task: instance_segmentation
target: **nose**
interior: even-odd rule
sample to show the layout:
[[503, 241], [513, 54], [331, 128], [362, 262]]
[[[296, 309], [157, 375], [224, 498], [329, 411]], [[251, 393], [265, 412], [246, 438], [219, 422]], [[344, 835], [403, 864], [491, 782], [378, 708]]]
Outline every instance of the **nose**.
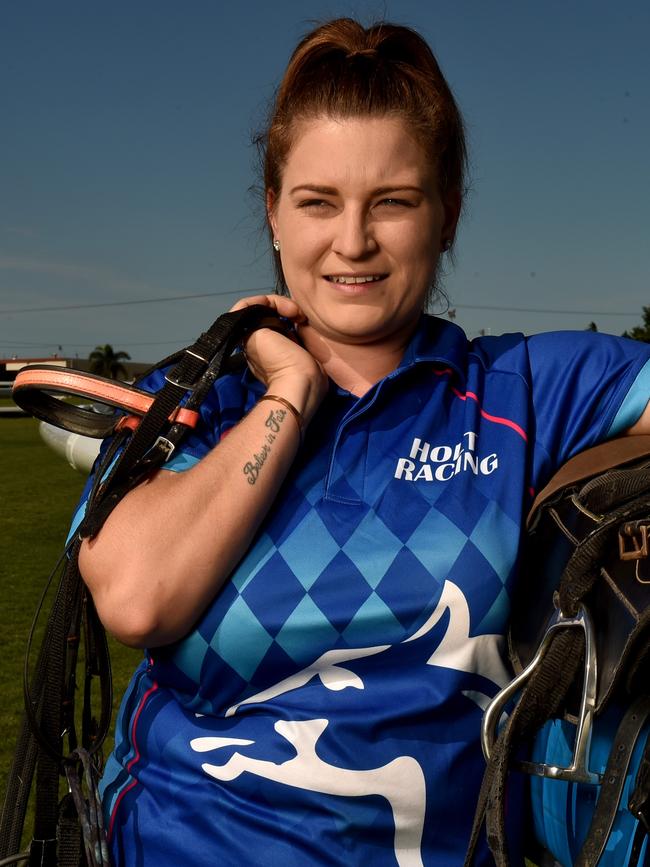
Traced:
[[374, 252], [377, 248], [377, 243], [366, 210], [361, 207], [348, 207], [343, 210], [336, 221], [335, 234], [332, 246], [333, 251], [342, 257], [348, 259], [361, 259]]

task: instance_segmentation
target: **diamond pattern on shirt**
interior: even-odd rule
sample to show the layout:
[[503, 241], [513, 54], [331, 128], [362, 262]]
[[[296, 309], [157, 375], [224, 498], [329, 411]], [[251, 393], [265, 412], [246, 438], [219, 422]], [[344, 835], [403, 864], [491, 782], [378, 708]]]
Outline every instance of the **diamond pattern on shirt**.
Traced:
[[276, 546], [280, 547], [285, 541], [289, 540], [304, 519], [309, 518], [312, 511], [312, 506], [296, 485], [289, 485], [284, 488], [281, 495], [283, 499], [283, 521], [269, 522], [266, 526], [266, 531], [272, 539]]
[[[409, 634], [414, 631], [424, 618], [421, 607], [422, 601], [431, 598], [432, 605], [440, 586], [418, 559], [409, 549], [404, 547], [399, 552], [377, 584], [376, 593], [388, 606]], [[429, 608], [425, 607], [425, 615], [429, 613]]]
[[197, 684], [200, 680], [201, 669], [205, 654], [209, 648], [209, 644], [198, 631], [194, 631], [181, 643], [174, 657], [175, 665], [193, 681]]
[[[503, 574], [512, 560], [511, 529], [515, 524], [489, 499], [501, 489], [467, 471], [442, 484], [394, 477], [395, 460], [407, 453], [413, 434], [425, 435], [426, 422], [400, 434], [400, 441], [383, 447], [385, 429], [371, 440], [380, 451], [369, 454], [367, 434], [346, 422], [345, 458], [349, 445], [355, 462], [363, 465], [364, 473], [344, 472], [340, 454], [332, 470], [332, 444], [340, 417], [321, 444], [324, 434], [313, 425], [301, 455], [286, 480], [280, 496], [250, 550], [196, 628], [204, 641], [193, 646], [199, 655], [208, 643], [211, 670], [216, 667], [215, 684], [220, 674], [212, 656], [222, 655], [224, 671], [233, 669], [246, 683], [242, 695], [267, 687], [269, 677], [276, 682], [281, 670], [287, 677], [296, 666], [308, 665], [329, 649], [389, 644], [403, 641], [421, 627], [435, 607], [445, 580], [472, 591], [470, 634], [502, 622], [508, 603]], [[206, 683], [206, 668], [197, 661], [184, 667]], [[426, 409], [436, 420], [441, 410]], [[356, 490], [362, 475], [366, 482]]]
[[[305, 589], [281, 554], [274, 548], [271, 556], [265, 559], [264, 564], [247, 584], [241, 594], [251, 611], [260, 612], [267, 610], [263, 626], [271, 636], [275, 637], [282, 628], [287, 619], [304, 598]], [[269, 587], [274, 587], [274, 603], [272, 611], [268, 611]]]
[[279, 546], [279, 551], [307, 591], [323, 570], [338, 552], [339, 548], [316, 511], [312, 509], [306, 516], [291, 536]]
[[467, 540], [466, 535], [452, 522], [436, 509], [432, 508], [408, 539], [407, 546], [410, 550], [437, 581], [441, 582], [447, 577], [446, 573], [461, 552]]
[[371, 507], [363, 503], [345, 504], [334, 502], [328, 499], [318, 503], [318, 513], [335, 542], [342, 548], [353, 535]]
[[350, 646], [355, 646], [367, 644], [369, 634], [381, 634], [385, 643], [394, 644], [404, 639], [406, 632], [391, 610], [381, 598], [374, 591], [357, 612], [343, 634], [346, 641]]
[[392, 562], [402, 546], [400, 540], [389, 530], [373, 510], [370, 510], [342, 549], [362, 574], [370, 586], [374, 589]]
[[257, 573], [272, 556], [276, 549], [272, 540], [267, 534], [262, 534], [258, 539], [255, 545], [252, 546], [233, 574], [230, 580], [239, 592], [243, 591], [248, 583], [254, 578]]
[[223, 657], [208, 645], [203, 661], [200, 683], [196, 687], [195, 693], [189, 692], [190, 701], [186, 695], [177, 696], [190, 711], [220, 715], [244, 693], [248, 686], [248, 679], [243, 677], [232, 667], [227, 663]]
[[273, 640], [258, 618], [240, 595], [229, 608], [228, 617], [223, 619], [210, 642], [210, 646], [244, 679], [250, 680], [263, 655]]
[[[450, 568], [447, 577], [453, 583], [462, 588], [470, 581], [472, 588], [471, 633], [475, 635], [478, 630], [478, 625], [487, 615], [494, 601], [504, 589], [501, 579], [493, 569], [489, 562], [478, 548], [468, 539], [462, 550]], [[502, 632], [506, 625], [502, 623], [502, 628], [494, 631]]]
[[464, 490], [457, 492], [453, 489], [447, 492], [446, 496], [440, 497], [436, 502], [436, 509], [447, 518], [460, 530], [468, 536], [470, 536], [474, 528], [481, 519], [487, 506], [491, 501], [481, 490], [477, 485], [472, 487], [471, 493]]
[[[469, 575], [474, 587], [472, 634], [502, 623], [510, 601], [495, 567], [508, 561], [507, 545], [502, 552], [503, 539], [492, 541], [489, 530], [491, 521], [496, 519], [501, 527], [508, 527], [509, 519], [484, 497], [477, 497], [484, 508], [462, 511], [454, 516], [463, 524], [463, 530], [434, 504], [423, 511], [424, 499], [411, 489], [410, 499], [400, 517], [405, 524], [416, 515], [419, 521], [404, 544], [388, 527], [385, 518], [398, 520], [388, 489], [378, 500], [378, 508], [320, 500], [305, 513], [288, 538], [276, 528], [266, 527], [193, 634], [178, 646], [178, 668], [204, 688], [208, 680], [203, 657], [208, 653], [213, 660], [209, 669], [218, 671], [218, 658], [250, 686], [243, 688], [244, 695], [265, 684], [265, 671], [278, 673], [278, 662], [289, 674], [292, 666], [307, 665], [328, 649], [400, 642], [413, 633], [433, 610], [445, 579], [461, 585]], [[347, 539], [341, 531], [347, 515], [353, 530]], [[273, 535], [285, 537], [278, 546], [272, 540]], [[453, 514], [447, 497], [444, 501], [446, 512]], [[334, 521], [333, 512], [344, 512]]]
[[[324, 570], [309, 590], [309, 595], [335, 628], [342, 633], [354, 617], [361, 606], [365, 602], [372, 592], [372, 587], [350, 559], [344, 552], [340, 551]], [[345, 593], [340, 592], [341, 576], [345, 576]]]
[[338, 635], [337, 631], [313, 600], [306, 594], [303, 599], [286, 620], [284, 625], [276, 637], [276, 641], [289, 656], [299, 665], [304, 665], [314, 660], [332, 646]]
[[519, 529], [514, 521], [506, 515], [496, 502], [489, 502], [470, 536], [471, 540], [483, 554], [501, 580], [505, 582], [509, 575], [512, 567], [512, 558], [511, 553], [518, 543], [519, 535]]
[[408, 498], [404, 498], [404, 493], [397, 484], [389, 484], [385, 488], [381, 497], [374, 506], [375, 513], [389, 529], [402, 543], [406, 543], [413, 532], [413, 528], [418, 526], [430, 511], [437, 498], [427, 498], [416, 485], [410, 487]]
[[233, 697], [233, 702], [241, 700], [263, 688], [267, 687], [269, 683], [278, 682], [296, 672], [296, 663], [275, 640], [264, 655], [249, 685], [237, 697]]

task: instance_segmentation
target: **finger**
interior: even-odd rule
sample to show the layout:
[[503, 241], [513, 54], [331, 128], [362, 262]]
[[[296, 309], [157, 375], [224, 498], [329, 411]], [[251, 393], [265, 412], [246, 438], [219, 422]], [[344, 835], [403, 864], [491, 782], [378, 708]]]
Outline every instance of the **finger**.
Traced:
[[267, 306], [273, 306], [271, 302], [271, 296], [265, 295], [257, 295], [240, 299], [230, 308], [230, 312], [234, 311], [258, 304], [261, 304]]
[[297, 323], [305, 321], [305, 317], [295, 301], [285, 296], [271, 294], [269, 295], [261, 295], [251, 296], [239, 300], [231, 307], [231, 311], [234, 311], [255, 305], [263, 305], [275, 310], [278, 314], [291, 320]]
[[261, 349], [264, 354], [264, 350], [272, 352], [281, 349], [284, 340], [293, 340], [292, 333], [279, 332], [274, 329], [263, 329], [256, 329], [245, 336], [241, 344], [243, 350], [249, 364], [255, 364]]

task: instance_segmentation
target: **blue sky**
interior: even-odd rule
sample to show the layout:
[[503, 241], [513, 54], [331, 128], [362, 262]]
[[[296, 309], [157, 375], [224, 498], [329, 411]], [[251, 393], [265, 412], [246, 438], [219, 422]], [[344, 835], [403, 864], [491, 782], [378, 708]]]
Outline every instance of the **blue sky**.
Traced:
[[[383, 17], [414, 26], [431, 42], [465, 115], [471, 152], [471, 189], [457, 244], [457, 264], [444, 281], [458, 322], [473, 337], [482, 329], [491, 332], [583, 328], [594, 319], [601, 330], [618, 333], [640, 322], [642, 305], [649, 304], [650, 91], [650, 5], [646, 2], [437, 2], [361, 2], [208, 2], [204, 0], [117, 0], [103, 4], [77, 0], [8, 0], [0, 5], [0, 357], [57, 351], [84, 356], [98, 343], [109, 342], [140, 360], [152, 361], [190, 340], [247, 289], [269, 287], [272, 281], [262, 226], [261, 202], [248, 190], [256, 182], [251, 134], [263, 121], [266, 106], [294, 44], [314, 20], [349, 14], [368, 22]], [[150, 302], [146, 300], [208, 293], [222, 293], [184, 301]]]

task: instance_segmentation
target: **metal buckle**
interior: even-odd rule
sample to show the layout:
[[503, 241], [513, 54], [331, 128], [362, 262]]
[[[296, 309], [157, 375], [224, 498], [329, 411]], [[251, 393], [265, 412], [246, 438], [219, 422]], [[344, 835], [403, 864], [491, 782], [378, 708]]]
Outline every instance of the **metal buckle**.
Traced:
[[[623, 525], [618, 534], [619, 544], [619, 556], [621, 560], [639, 560], [648, 557], [649, 550], [648, 543], [648, 524], [637, 522], [630, 522]], [[626, 550], [626, 537], [631, 540], [632, 550]]]
[[168, 439], [159, 435], [149, 451], [150, 452], [159, 448], [165, 453], [164, 462], [168, 461], [175, 449], [175, 445]]
[[[198, 382], [198, 378], [192, 383], [184, 383], [172, 377], [171, 374], [166, 374], [164, 378], [167, 382], [175, 386], [183, 389], [187, 391], [193, 391], [196, 387]], [[205, 364], [209, 364], [209, 360], [187, 348], [184, 348], [183, 352], [195, 358]]]
[[572, 761], [568, 768], [530, 761], [517, 761], [518, 768], [529, 774], [572, 782], [598, 784], [603, 776], [589, 770], [587, 765], [596, 701], [596, 688], [597, 666], [594, 626], [587, 609], [581, 604], [576, 617], [565, 617], [558, 608], [553, 615], [533, 659], [528, 666], [494, 697], [486, 709], [483, 719], [481, 733], [481, 743], [485, 759], [489, 761], [497, 736], [497, 726], [507, 704], [529, 678], [540, 663], [548, 647], [552, 635], [560, 629], [581, 627], [585, 634], [585, 660], [582, 695]]

